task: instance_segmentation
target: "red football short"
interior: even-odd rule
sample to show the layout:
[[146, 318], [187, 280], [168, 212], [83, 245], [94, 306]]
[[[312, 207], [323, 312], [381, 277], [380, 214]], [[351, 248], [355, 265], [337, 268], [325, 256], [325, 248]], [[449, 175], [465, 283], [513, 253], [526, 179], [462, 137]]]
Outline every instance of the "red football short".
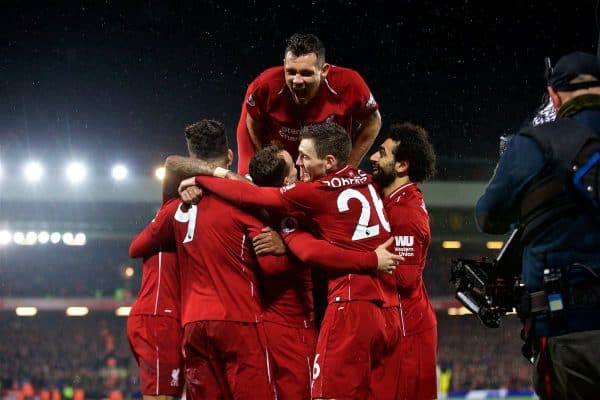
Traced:
[[313, 371], [312, 398], [334, 398], [338, 400], [368, 399], [372, 370], [381, 355], [386, 345], [385, 321], [380, 307], [369, 301], [352, 301], [329, 304], [326, 309], [317, 344]]
[[400, 374], [400, 379], [398, 387], [399, 399], [428, 400], [437, 398], [436, 362], [437, 342], [437, 328], [435, 326], [427, 330], [413, 335], [400, 338], [400, 358], [401, 362], [398, 366]]
[[314, 326], [300, 328], [283, 325], [278, 323], [265, 321], [264, 325], [273, 374], [277, 390], [278, 399], [283, 400], [310, 399], [310, 383], [317, 337], [317, 333]]
[[388, 342], [381, 356], [373, 370], [369, 398], [374, 400], [389, 399], [399, 399], [397, 390], [400, 379], [400, 366], [402, 361], [402, 357], [400, 343], [401, 328], [400, 313], [399, 307], [386, 307], [382, 309], [386, 324], [386, 335]]
[[183, 359], [181, 349], [181, 344], [183, 333], [179, 320], [166, 316], [142, 315], [129, 315], [127, 322], [127, 335], [132, 352], [139, 366], [140, 380], [140, 389], [143, 395], [157, 396], [158, 395], [181, 396], [184, 384], [183, 371]]
[[263, 324], [226, 321], [198, 321], [185, 324], [183, 347], [185, 367], [185, 375], [187, 386], [186, 396], [188, 400], [234, 399], [238, 400], [275, 399], [275, 388], [271, 380], [271, 373], [268, 363], [268, 357], [265, 344]]

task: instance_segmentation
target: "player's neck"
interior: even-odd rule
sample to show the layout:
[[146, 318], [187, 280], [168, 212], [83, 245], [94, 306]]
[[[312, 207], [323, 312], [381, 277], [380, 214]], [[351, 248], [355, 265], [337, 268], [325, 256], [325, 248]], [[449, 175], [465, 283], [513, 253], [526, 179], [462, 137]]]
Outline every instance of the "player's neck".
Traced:
[[382, 189], [382, 193], [384, 197], [387, 196], [402, 186], [403, 186], [411, 182], [409, 177], [407, 176], [403, 176], [401, 177], [396, 177], [390, 184], [383, 188]]

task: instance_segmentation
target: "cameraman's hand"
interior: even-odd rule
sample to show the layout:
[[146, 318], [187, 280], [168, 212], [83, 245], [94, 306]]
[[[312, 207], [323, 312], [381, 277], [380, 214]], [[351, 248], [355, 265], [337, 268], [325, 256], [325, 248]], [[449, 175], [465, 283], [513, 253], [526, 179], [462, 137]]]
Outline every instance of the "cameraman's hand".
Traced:
[[377, 272], [382, 273], [392, 274], [395, 269], [398, 262], [404, 260], [404, 257], [390, 252], [386, 249], [393, 243], [393, 237], [390, 237], [387, 241], [378, 246], [375, 250], [378, 260], [378, 265]]

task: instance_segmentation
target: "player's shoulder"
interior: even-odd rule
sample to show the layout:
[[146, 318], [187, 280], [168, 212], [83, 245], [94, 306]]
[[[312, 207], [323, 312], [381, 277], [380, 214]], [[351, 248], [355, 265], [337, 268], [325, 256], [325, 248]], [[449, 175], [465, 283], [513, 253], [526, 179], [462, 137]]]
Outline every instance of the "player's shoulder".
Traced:
[[258, 89], [271, 91], [276, 90], [280, 90], [285, 81], [283, 66], [275, 66], [266, 69], [257, 76], [251, 84], [256, 91]]
[[355, 70], [350, 68], [331, 65], [327, 74], [326, 78], [329, 85], [334, 91], [339, 91], [348, 90], [358, 85], [359, 83], [364, 81], [363, 77]]

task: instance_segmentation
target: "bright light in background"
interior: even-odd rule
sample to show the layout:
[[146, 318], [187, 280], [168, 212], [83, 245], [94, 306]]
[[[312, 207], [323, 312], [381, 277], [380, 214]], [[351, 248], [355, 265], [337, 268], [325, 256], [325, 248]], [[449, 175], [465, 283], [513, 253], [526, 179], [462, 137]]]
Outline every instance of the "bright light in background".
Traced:
[[74, 236], [74, 237], [71, 243], [71, 245], [76, 246], [82, 246], [86, 244], [86, 236], [84, 233], [80, 232]]
[[18, 231], [13, 233], [13, 242], [20, 245], [21, 244], [23, 244], [25, 240], [25, 236], [23, 232]]
[[35, 161], [31, 161], [26, 164], [23, 170], [24, 175], [26, 180], [30, 182], [39, 182], [44, 175], [44, 171], [43, 167], [39, 162]]
[[42, 244], [46, 244], [49, 241], [50, 237], [49, 233], [46, 231], [40, 231], [37, 236], [38, 242]]
[[131, 266], [127, 266], [124, 270], [124, 274], [126, 278], [130, 278], [133, 277], [134, 274], [134, 270]]
[[65, 172], [68, 180], [72, 183], [79, 183], [84, 180], [87, 174], [86, 168], [84, 164], [80, 162], [72, 162], [67, 165]]
[[74, 236], [73, 235], [71, 232], [66, 232], [62, 234], [62, 240], [64, 244], [71, 244], [73, 241]]
[[127, 168], [123, 165], [121, 164], [117, 164], [119, 165], [115, 165], [112, 169], [112, 176], [115, 180], [120, 181], [124, 180], [127, 176], [128, 172]]
[[10, 243], [12, 239], [12, 236], [10, 232], [11, 231], [3, 230], [1, 231], [0, 232], [0, 245], [6, 245]]
[[32, 245], [36, 244], [37, 240], [37, 233], [32, 231], [29, 231], [25, 236], [25, 242], [24, 244], [28, 245]]
[[115, 310], [115, 314], [118, 316], [124, 316], [122, 317], [128, 316], [131, 310], [131, 307], [125, 306], [121, 306], [123, 307], [119, 307]]
[[66, 315], [69, 316], [83, 316], [88, 315], [89, 311], [88, 307], [83, 307], [71, 306], [73, 307], [68, 307], [66, 310]]
[[56, 244], [60, 242], [61, 238], [61, 234], [58, 232], [54, 232], [50, 235], [50, 239], [51, 243]]
[[37, 307], [21, 306], [20, 307], [16, 307], [15, 312], [17, 316], [35, 316], [37, 313]]
[[487, 241], [486, 244], [487, 249], [496, 250], [501, 249], [503, 245], [503, 242], [501, 241]]
[[164, 167], [160, 167], [155, 170], [155, 176], [158, 180], [162, 181], [164, 179], [165, 175], [165, 169]]
[[462, 245], [460, 241], [443, 241], [442, 243], [442, 247], [445, 249], [459, 249], [463, 246]]

